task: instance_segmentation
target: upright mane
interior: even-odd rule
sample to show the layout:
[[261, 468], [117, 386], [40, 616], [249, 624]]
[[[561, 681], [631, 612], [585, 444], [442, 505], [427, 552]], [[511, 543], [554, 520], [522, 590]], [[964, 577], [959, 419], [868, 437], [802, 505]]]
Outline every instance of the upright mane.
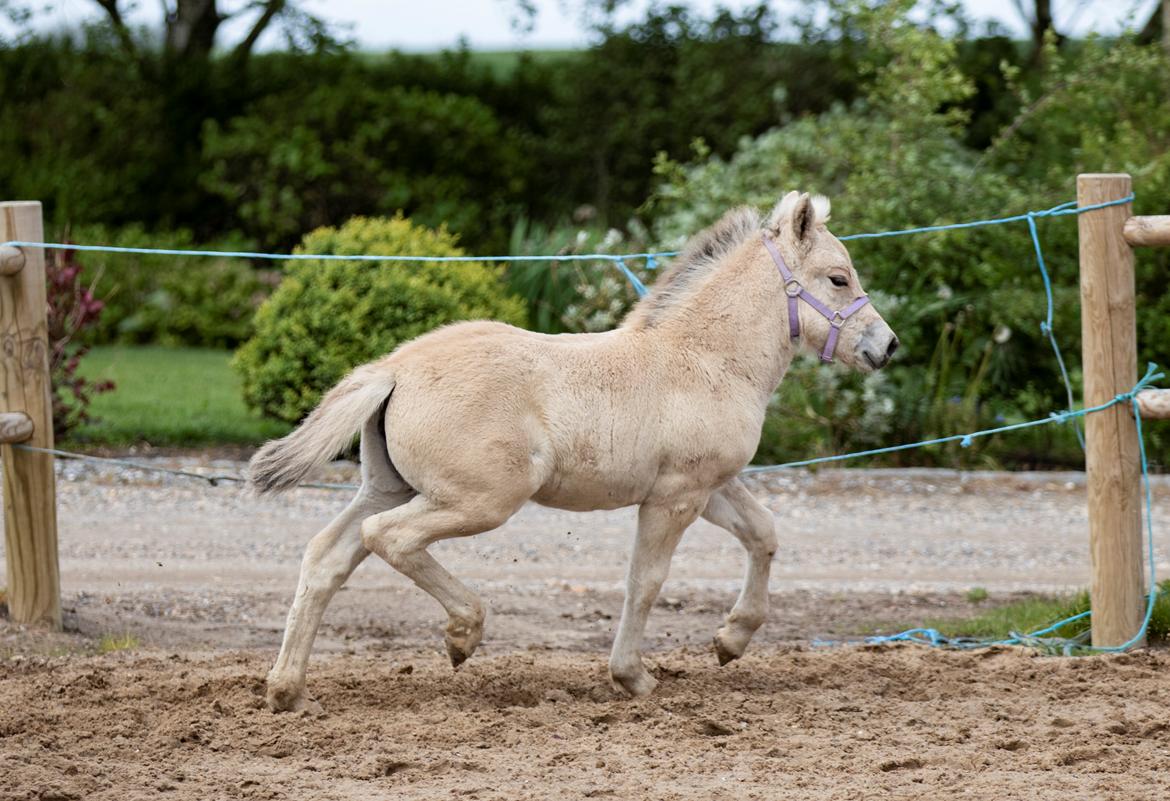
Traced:
[[622, 328], [649, 328], [659, 322], [663, 316], [690, 296], [709, 272], [727, 255], [747, 239], [761, 231], [761, 217], [756, 209], [741, 205], [726, 212], [720, 220], [691, 238], [682, 252], [654, 283], [648, 294], [638, 302], [622, 322]]

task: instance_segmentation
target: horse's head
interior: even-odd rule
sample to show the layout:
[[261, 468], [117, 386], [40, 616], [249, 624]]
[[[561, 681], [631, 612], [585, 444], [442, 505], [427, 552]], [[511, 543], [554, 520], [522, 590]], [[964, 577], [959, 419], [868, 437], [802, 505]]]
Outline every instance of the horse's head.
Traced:
[[765, 225], [764, 244], [776, 266], [789, 314], [789, 333], [806, 347], [816, 351], [826, 363], [836, 358], [846, 365], [868, 373], [887, 364], [898, 346], [898, 338], [867, 298], [846, 248], [826, 227], [829, 214], [828, 198], [793, 192], [788, 193], [774, 208]]

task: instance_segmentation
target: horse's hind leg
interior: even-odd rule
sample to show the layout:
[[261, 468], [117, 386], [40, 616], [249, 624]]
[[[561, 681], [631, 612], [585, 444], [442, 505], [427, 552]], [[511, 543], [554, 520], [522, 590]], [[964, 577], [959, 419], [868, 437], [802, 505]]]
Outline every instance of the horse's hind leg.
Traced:
[[715, 635], [714, 644], [720, 664], [725, 664], [742, 656], [752, 636], [765, 620], [768, 612], [768, 583], [771, 564], [777, 545], [774, 519], [770, 511], [755, 499], [739, 479], [733, 479], [712, 495], [703, 516], [707, 520], [730, 531], [744, 546], [748, 554], [748, 563], [744, 585], [738, 599], [725, 622]]
[[274, 712], [301, 708], [307, 702], [303, 697], [306, 670], [312, 645], [325, 610], [331, 598], [368, 553], [362, 544], [357, 523], [372, 513], [386, 509], [386, 502], [376, 503], [364, 492], [360, 492], [350, 505], [310, 541], [303, 556], [297, 591], [289, 611], [280, 653], [268, 676], [267, 702]]
[[446, 646], [453, 666], [457, 667], [472, 655], [481, 640], [485, 615], [482, 603], [468, 588], [452, 575], [426, 550], [429, 545], [442, 539], [472, 535], [493, 529], [505, 522], [523, 501], [513, 504], [502, 504], [489, 500], [481, 502], [467, 501], [444, 505], [420, 495], [400, 507], [368, 518], [361, 525], [361, 536], [365, 547], [378, 555], [433, 597], [443, 606], [449, 618], [445, 633]]
[[310, 540], [303, 557], [297, 590], [289, 612], [280, 653], [268, 676], [267, 702], [272, 711], [296, 710], [309, 703], [303, 698], [306, 670], [312, 645], [327, 605], [340, 587], [370, 552], [362, 545], [358, 523], [369, 515], [384, 511], [406, 502], [414, 493], [401, 479], [390, 465], [376, 418], [366, 424], [362, 440], [362, 485], [353, 501], [327, 526]]

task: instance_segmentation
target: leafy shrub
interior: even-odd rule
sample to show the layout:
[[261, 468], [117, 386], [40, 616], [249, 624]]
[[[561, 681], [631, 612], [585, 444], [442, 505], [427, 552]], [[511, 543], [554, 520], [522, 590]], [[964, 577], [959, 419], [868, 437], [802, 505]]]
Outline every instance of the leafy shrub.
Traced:
[[[253, 313], [270, 290], [270, 281], [246, 261], [238, 259], [127, 254], [78, 253], [78, 260], [85, 268], [84, 276], [106, 300], [106, 311], [85, 338], [94, 345], [108, 343], [182, 345], [228, 348], [238, 345], [251, 335]], [[88, 244], [104, 244], [128, 247], [172, 247], [182, 249], [232, 250], [247, 246], [241, 241], [222, 241], [208, 245], [196, 245], [190, 232], [184, 230], [153, 234], [136, 225], [113, 230], [100, 226], [78, 226], [69, 231], [69, 238]]]
[[95, 326], [101, 317], [104, 305], [82, 281], [82, 268], [75, 258], [75, 251], [50, 251], [46, 263], [49, 353], [52, 391], [52, 413], [54, 436], [59, 439], [72, 429], [89, 421], [88, 409], [92, 396], [113, 390], [115, 385], [109, 381], [90, 382], [77, 372], [89, 347], [78, 342], [87, 330]]
[[[546, 333], [603, 331], [615, 327], [637, 299], [637, 295], [626, 278], [610, 260], [580, 261], [554, 258], [546, 261], [518, 261], [509, 263], [505, 275], [509, 288], [527, 303], [530, 323], [534, 329]], [[522, 220], [514, 227], [509, 254], [571, 256], [569, 255], [646, 252], [648, 232], [635, 218], [627, 226], [629, 233], [593, 225], [548, 227]], [[643, 259], [630, 259], [626, 266], [645, 283], [650, 283], [653, 275]]]
[[[480, 263], [432, 264], [413, 262], [299, 261], [288, 263], [283, 281], [255, 315], [256, 334], [238, 350], [233, 364], [243, 378], [245, 402], [266, 415], [295, 423], [316, 405], [322, 394], [352, 368], [389, 352], [402, 343], [449, 322], [490, 318], [518, 325], [525, 323], [523, 302], [506, 294], [499, 268]], [[339, 228], [321, 228], [306, 236], [298, 252], [313, 254], [462, 255], [453, 236], [444, 229], [429, 230], [399, 215], [393, 218], [354, 218]]]

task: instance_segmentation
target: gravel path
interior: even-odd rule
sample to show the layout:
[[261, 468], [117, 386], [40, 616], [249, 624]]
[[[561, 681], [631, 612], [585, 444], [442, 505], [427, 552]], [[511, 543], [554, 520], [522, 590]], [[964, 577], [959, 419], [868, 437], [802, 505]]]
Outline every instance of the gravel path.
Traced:
[[[772, 579], [775, 612], [762, 637], [787, 640], [858, 633], [858, 627], [888, 621], [910, 624], [960, 603], [967, 588], [985, 586], [994, 598], [1024, 591], [1060, 591], [1083, 587], [1089, 580], [1083, 474], [962, 473], [938, 470], [824, 470], [777, 473], [751, 484], [776, 513], [781, 540]], [[103, 465], [63, 462], [58, 487], [62, 584], [73, 626], [86, 633], [128, 629], [150, 642], [219, 647], [270, 646], [277, 643], [305, 544], [349, 500], [348, 492], [303, 489], [275, 498], [254, 499], [236, 485], [207, 486], [197, 481]], [[626, 560], [634, 529], [634, 509], [576, 514], [530, 505], [496, 532], [435, 546], [436, 556], [480, 593], [491, 610], [486, 647], [523, 648], [536, 643], [557, 647], [606, 648], [619, 607]], [[659, 605], [669, 612], [652, 616], [651, 636], [669, 644], [704, 644], [738, 590], [744, 562], [740, 546], [724, 532], [700, 520], [685, 535]], [[442, 619], [436, 604], [376, 558], [360, 566], [328, 613], [321, 646], [327, 650], [428, 643]], [[1170, 575], [1170, 481], [1155, 478], [1156, 557], [1160, 575]], [[240, 473], [243, 462], [170, 457], [150, 460], [158, 464], [216, 473]], [[356, 466], [338, 461], [315, 477], [326, 482], [356, 481]]]

